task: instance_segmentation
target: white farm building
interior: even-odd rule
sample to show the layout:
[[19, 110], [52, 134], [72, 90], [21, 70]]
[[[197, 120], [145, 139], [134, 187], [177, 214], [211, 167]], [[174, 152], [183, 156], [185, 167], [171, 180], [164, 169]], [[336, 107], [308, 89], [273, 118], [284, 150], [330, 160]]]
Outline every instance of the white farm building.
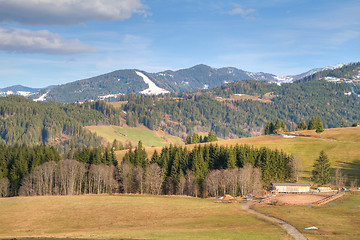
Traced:
[[312, 186], [308, 183], [272, 183], [273, 190], [277, 190], [280, 193], [297, 193], [310, 192], [310, 187]]

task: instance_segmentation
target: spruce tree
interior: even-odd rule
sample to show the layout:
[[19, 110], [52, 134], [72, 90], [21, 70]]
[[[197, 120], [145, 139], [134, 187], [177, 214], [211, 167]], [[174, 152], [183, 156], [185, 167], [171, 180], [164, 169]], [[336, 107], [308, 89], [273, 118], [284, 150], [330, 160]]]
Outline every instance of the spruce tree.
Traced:
[[275, 125], [275, 130], [279, 130], [281, 127], [281, 123], [279, 119], [277, 119]]
[[305, 121], [304, 121], [300, 122], [300, 123], [297, 128], [299, 130], [306, 130], [308, 127]]
[[326, 184], [330, 182], [330, 163], [328, 157], [325, 153], [324, 151], [321, 151], [318, 159], [316, 159], [314, 164], [313, 166], [314, 168], [312, 172], [313, 178], [313, 180], [321, 185], [322, 185]]
[[228, 150], [228, 154], [227, 163], [226, 165], [227, 169], [232, 169], [236, 168], [236, 154], [234, 149], [231, 145], [230, 148]]
[[343, 128], [346, 127], [346, 124], [344, 119], [342, 119], [341, 124], [342, 129]]
[[318, 115], [317, 120], [316, 132], [319, 133], [320, 133], [324, 131], [323, 124], [320, 117]]
[[216, 133], [211, 131], [211, 132], [208, 133], [207, 142], [210, 142], [217, 141], [217, 138]]

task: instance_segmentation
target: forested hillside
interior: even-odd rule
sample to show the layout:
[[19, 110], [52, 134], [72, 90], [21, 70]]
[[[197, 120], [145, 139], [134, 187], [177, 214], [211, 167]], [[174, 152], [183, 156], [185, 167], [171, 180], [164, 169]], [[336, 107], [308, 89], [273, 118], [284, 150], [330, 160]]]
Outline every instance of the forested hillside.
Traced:
[[24, 143], [29, 145], [46, 144], [55, 145], [60, 151], [66, 151], [72, 148], [91, 146], [97, 146], [101, 143], [101, 139], [82, 127], [86, 125], [105, 124], [113, 124], [118, 125], [120, 121], [119, 111], [104, 102], [99, 102], [79, 104], [65, 104], [53, 102], [34, 102], [23, 97], [18, 96], [0, 97], [0, 143], [5, 143], [9, 145], [20, 144]]
[[[198, 92], [174, 94], [161, 97], [134, 95], [121, 96], [121, 100], [129, 101], [122, 109], [127, 112], [127, 123], [131, 126], [135, 126], [140, 123], [152, 129], [161, 129], [184, 138], [190, 133], [199, 131], [206, 132], [213, 131], [220, 137], [228, 137], [232, 138], [249, 136], [262, 133], [264, 127], [268, 121], [274, 121], [279, 118], [285, 121], [287, 129], [292, 130], [302, 121], [307, 121], [314, 115], [320, 116], [325, 128], [339, 127], [343, 118], [349, 126], [360, 119], [360, 113], [359, 109], [360, 99], [355, 93], [349, 96], [344, 94], [352, 89], [356, 92], [360, 92], [360, 86], [346, 83], [333, 83], [322, 80], [316, 81], [309, 81], [278, 85], [265, 82], [248, 80], [226, 84], [210, 90], [205, 90]], [[255, 96], [257, 100], [231, 98], [243, 94]]]
[[329, 69], [315, 73], [311, 75], [299, 80], [300, 81], [304, 82], [305, 81], [324, 79], [347, 82], [350, 81], [360, 81], [360, 62], [356, 63], [353, 63], [345, 65], [340, 68], [333, 69]]

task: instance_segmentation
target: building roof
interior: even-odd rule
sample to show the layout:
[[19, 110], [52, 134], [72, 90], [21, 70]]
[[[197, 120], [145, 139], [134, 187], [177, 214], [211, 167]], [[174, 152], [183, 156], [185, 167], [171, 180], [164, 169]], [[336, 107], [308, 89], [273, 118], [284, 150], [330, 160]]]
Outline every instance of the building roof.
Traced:
[[307, 186], [305, 187], [310, 186], [308, 187], [312, 186], [308, 183], [272, 183], [273, 186]]

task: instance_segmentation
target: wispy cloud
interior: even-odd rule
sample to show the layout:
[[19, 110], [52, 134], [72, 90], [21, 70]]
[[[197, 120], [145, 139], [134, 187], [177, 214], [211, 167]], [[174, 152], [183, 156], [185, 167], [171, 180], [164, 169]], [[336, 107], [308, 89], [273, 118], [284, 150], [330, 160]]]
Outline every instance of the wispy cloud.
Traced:
[[35, 26], [44, 25], [73, 25], [82, 23], [88, 21], [102, 21], [123, 20], [131, 17], [135, 12], [147, 16], [146, 7], [140, 0], [68, 0], [10, 0], [0, 0], [0, 21], [5, 22], [16, 22], [25, 25]]
[[230, 11], [227, 13], [230, 15], [239, 15], [245, 19], [249, 19], [253, 18], [253, 13], [257, 11], [254, 9], [247, 9], [239, 7], [236, 7], [234, 8]]
[[9, 52], [26, 53], [38, 53], [56, 55], [78, 54], [79, 53], [91, 52], [95, 50], [94, 48], [81, 42], [80, 40], [76, 39], [63, 39], [60, 35], [52, 33], [46, 30], [37, 31], [33, 31], [25, 29], [15, 28], [0, 28], [0, 50]]

